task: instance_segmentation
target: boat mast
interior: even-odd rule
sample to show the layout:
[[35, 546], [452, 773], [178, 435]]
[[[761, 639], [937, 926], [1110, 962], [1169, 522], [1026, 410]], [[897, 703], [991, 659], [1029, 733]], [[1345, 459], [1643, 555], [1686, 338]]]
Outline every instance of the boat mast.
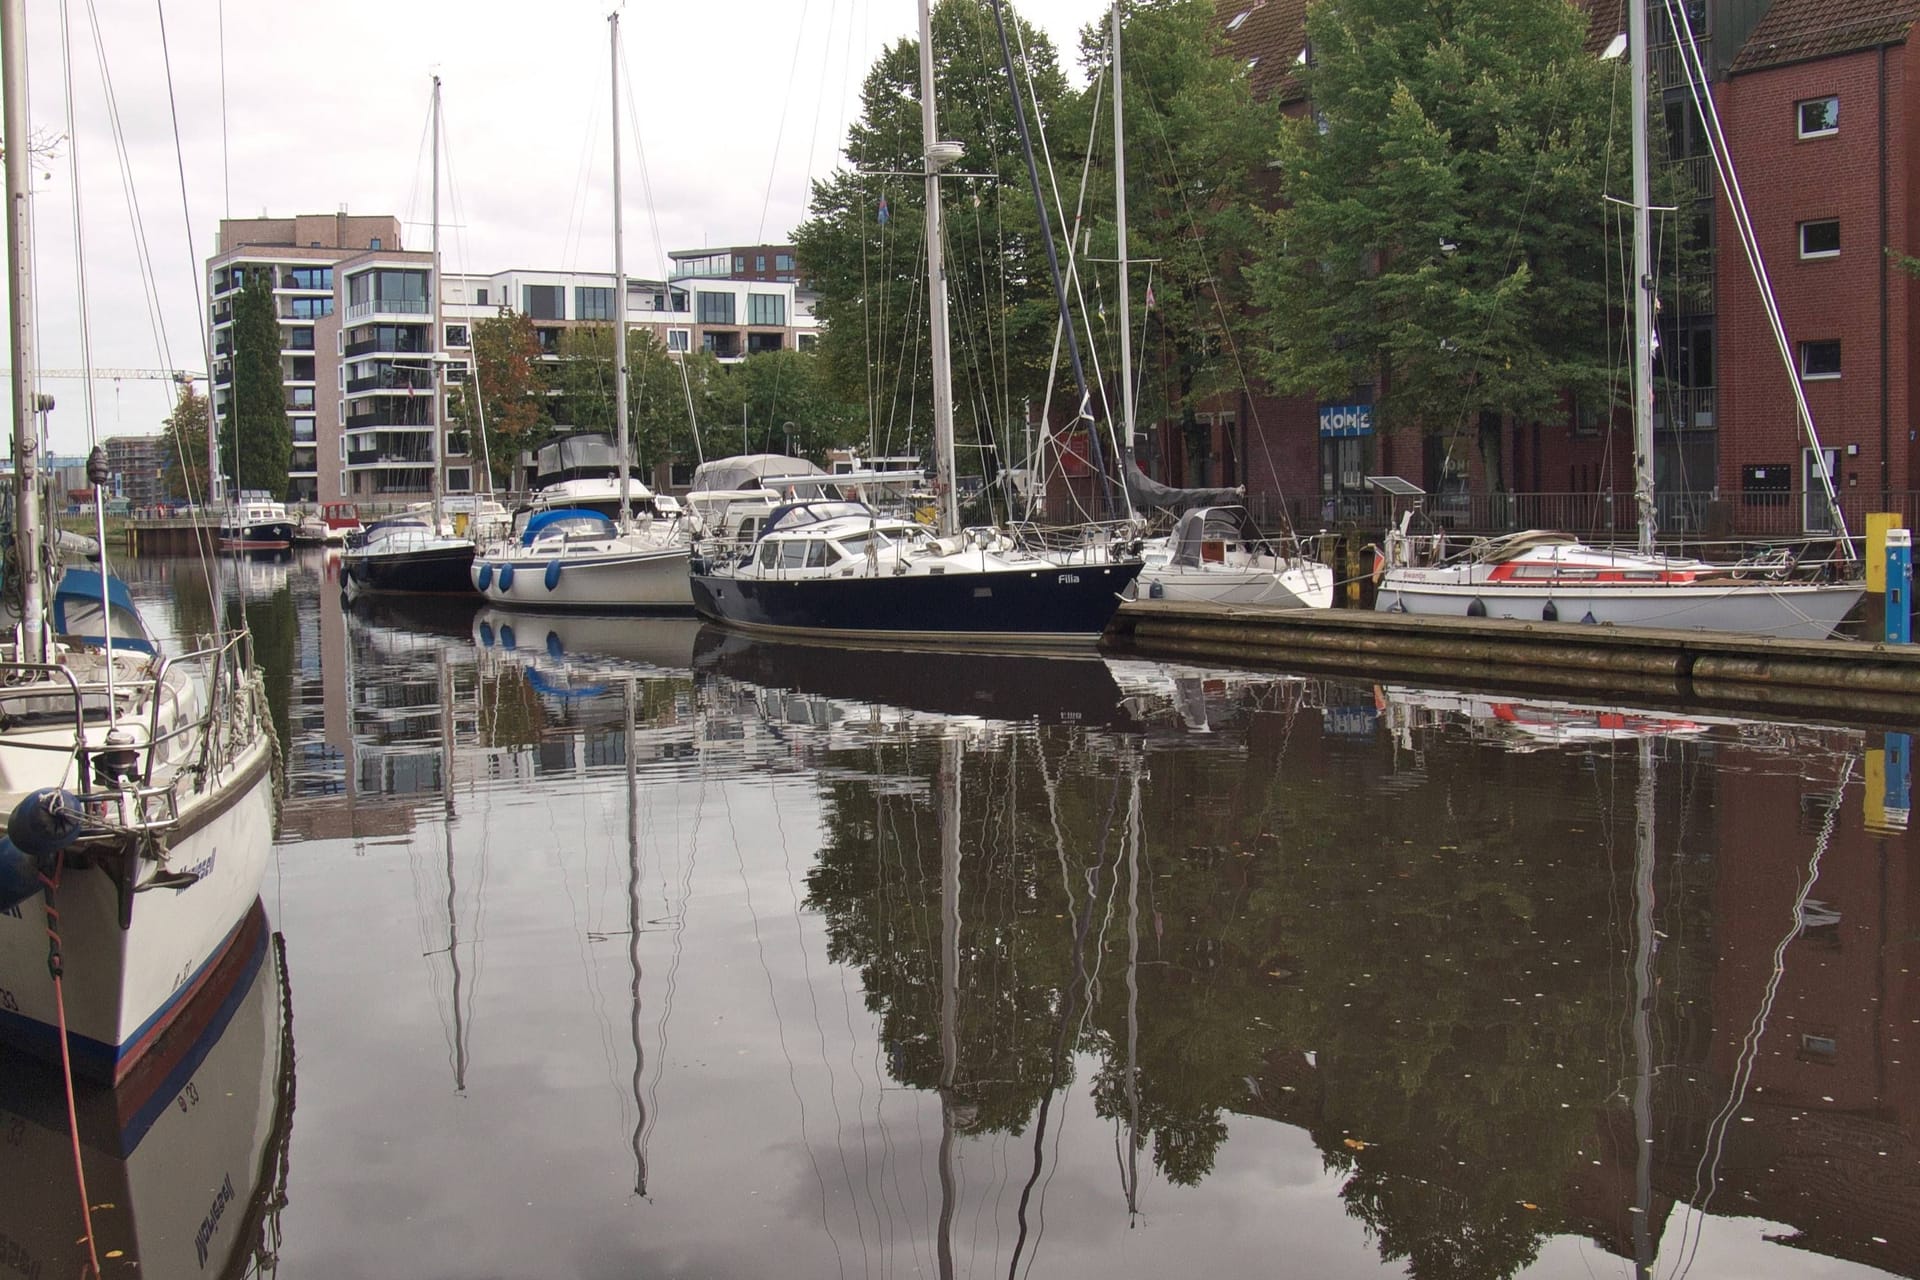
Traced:
[[21, 582], [22, 661], [44, 662], [44, 589], [38, 543], [40, 512], [36, 459], [38, 397], [35, 382], [35, 349], [32, 319], [29, 128], [25, 78], [26, 32], [24, 0], [0, 0], [0, 70], [3, 74], [4, 169], [7, 192], [6, 228], [8, 241], [9, 276], [8, 289], [12, 320], [10, 339], [14, 477], [16, 559]]
[[613, 303], [615, 408], [619, 467], [619, 530], [623, 535], [631, 529], [630, 484], [628, 461], [629, 442], [626, 331], [626, 278], [623, 252], [619, 72], [619, 13], [609, 14], [612, 99], [613, 191], [613, 229], [615, 282]]
[[946, 536], [959, 528], [957, 494], [949, 332], [947, 282], [944, 270], [939, 172], [960, 156], [960, 144], [940, 141], [937, 128], [930, 9], [930, 0], [919, 0], [921, 106], [925, 179], [925, 232], [928, 268], [934, 442], [939, 533]]
[[1653, 409], [1653, 285], [1650, 240], [1650, 161], [1648, 141], [1648, 38], [1645, 0], [1628, 0], [1632, 126], [1634, 362], [1632, 386], [1634, 434], [1635, 498], [1638, 518], [1638, 549], [1644, 553], [1654, 552], [1657, 529], [1653, 466], [1654, 434]]
[[1132, 459], [1135, 440], [1135, 415], [1132, 366], [1126, 178], [1124, 151], [1124, 130], [1121, 22], [1121, 0], [1114, 0], [1111, 10], [1111, 71], [1113, 87], [1113, 125], [1115, 156], [1114, 162], [1118, 271], [1118, 290], [1122, 419], [1125, 435], [1117, 450], [1116, 464], [1123, 467]]
[[436, 535], [440, 532], [443, 520], [442, 423], [442, 290], [441, 285], [440, 204], [441, 80], [436, 74], [432, 79], [432, 234], [431, 305], [432, 329], [429, 348], [433, 399], [431, 459], [431, 504], [433, 529]]

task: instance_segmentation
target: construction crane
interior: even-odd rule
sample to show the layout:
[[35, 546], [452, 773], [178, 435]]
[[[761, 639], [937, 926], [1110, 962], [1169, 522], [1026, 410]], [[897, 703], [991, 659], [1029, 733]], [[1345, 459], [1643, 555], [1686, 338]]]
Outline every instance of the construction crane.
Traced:
[[[158, 380], [184, 384], [205, 380], [205, 374], [191, 371], [145, 368], [96, 367], [90, 371], [79, 369], [44, 368], [37, 370], [35, 375], [37, 379], [84, 380], [90, 378], [96, 382], [135, 380]], [[10, 376], [11, 370], [6, 370], [0, 376]]]

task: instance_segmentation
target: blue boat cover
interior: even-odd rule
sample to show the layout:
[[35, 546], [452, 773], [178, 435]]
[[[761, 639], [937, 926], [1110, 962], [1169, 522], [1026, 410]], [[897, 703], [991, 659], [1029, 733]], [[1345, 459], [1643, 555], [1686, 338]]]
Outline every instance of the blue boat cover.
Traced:
[[[104, 644], [105, 634], [100, 620], [101, 574], [96, 569], [67, 569], [60, 580], [52, 602], [54, 626], [56, 634], [73, 636], [85, 643]], [[124, 582], [110, 574], [106, 579], [106, 591], [112, 617], [112, 636], [114, 647], [150, 654], [155, 652], [155, 645]]]
[[543, 511], [530, 517], [520, 539], [521, 546], [530, 546], [537, 536], [547, 528], [562, 521], [579, 520], [593, 521], [603, 528], [607, 535], [611, 535], [615, 529], [614, 522], [600, 513], [582, 508], [563, 508]]

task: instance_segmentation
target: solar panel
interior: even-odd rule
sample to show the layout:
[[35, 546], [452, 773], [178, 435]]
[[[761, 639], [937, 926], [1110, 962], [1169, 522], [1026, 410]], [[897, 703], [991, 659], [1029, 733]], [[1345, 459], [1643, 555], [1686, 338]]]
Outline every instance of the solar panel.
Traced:
[[1364, 478], [1366, 486], [1397, 497], [1425, 497], [1425, 491], [1402, 478], [1395, 476], [1368, 476]]

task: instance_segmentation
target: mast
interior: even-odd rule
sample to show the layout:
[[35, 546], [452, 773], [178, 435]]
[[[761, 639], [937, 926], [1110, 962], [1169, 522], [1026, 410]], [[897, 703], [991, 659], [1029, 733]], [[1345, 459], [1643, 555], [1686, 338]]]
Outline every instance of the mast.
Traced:
[[1121, 0], [1114, 0], [1111, 10], [1111, 66], [1113, 86], [1113, 113], [1115, 193], [1117, 234], [1119, 327], [1122, 416], [1125, 436], [1117, 451], [1116, 464], [1124, 466], [1132, 457], [1135, 440], [1128, 243], [1128, 219], [1126, 198], [1121, 23]]
[[443, 522], [442, 415], [443, 344], [440, 233], [441, 80], [436, 74], [432, 79], [432, 168], [431, 305], [432, 327], [429, 347], [433, 398], [431, 460], [431, 489], [432, 519], [435, 535], [439, 533]]
[[934, 442], [939, 533], [946, 536], [959, 528], [957, 499], [947, 282], [944, 270], [939, 173], [961, 154], [960, 144], [938, 140], [930, 9], [930, 0], [919, 0], [921, 105], [925, 183], [925, 232], [928, 268]]
[[942, 1129], [939, 1149], [940, 1211], [935, 1247], [940, 1280], [951, 1280], [956, 1275], [952, 1235], [958, 1198], [954, 1164], [955, 1120], [955, 1089], [958, 1055], [958, 1008], [960, 937], [960, 781], [962, 758], [959, 740], [950, 734], [941, 739], [939, 768], [942, 913], [941, 968], [941, 1065], [940, 1088]]
[[627, 284], [623, 256], [619, 72], [619, 13], [609, 14], [612, 99], [613, 190], [613, 229], [615, 284], [613, 301], [615, 406], [620, 483], [618, 526], [622, 535], [631, 529], [630, 484], [628, 461], [629, 438], [627, 357], [625, 337], [626, 296]]
[[1642, 553], [1654, 552], [1657, 527], [1653, 467], [1654, 434], [1653, 415], [1653, 285], [1650, 239], [1650, 158], [1648, 142], [1648, 28], [1645, 0], [1628, 0], [1631, 91], [1633, 190], [1633, 245], [1634, 363], [1632, 384], [1634, 437], [1635, 497], [1638, 520], [1638, 547]]
[[1635, 1208], [1633, 1230], [1636, 1280], [1645, 1280], [1652, 1275], [1655, 1245], [1650, 1220], [1652, 1209], [1652, 1003], [1654, 996], [1654, 917], [1655, 759], [1653, 741], [1643, 737], [1639, 745], [1639, 776], [1636, 797], [1636, 853], [1634, 887], [1635, 948], [1633, 958], [1633, 1005], [1631, 1031], [1636, 1067], [1631, 1103], [1635, 1135]]
[[13, 439], [16, 557], [21, 583], [22, 660], [44, 662], [44, 594], [38, 541], [40, 513], [36, 459], [38, 398], [35, 382], [36, 355], [33, 330], [29, 134], [25, 75], [26, 35], [24, 0], [0, 0], [0, 69], [3, 73], [4, 172], [7, 191], [6, 225], [9, 267], [8, 289], [12, 321], [10, 338]]

